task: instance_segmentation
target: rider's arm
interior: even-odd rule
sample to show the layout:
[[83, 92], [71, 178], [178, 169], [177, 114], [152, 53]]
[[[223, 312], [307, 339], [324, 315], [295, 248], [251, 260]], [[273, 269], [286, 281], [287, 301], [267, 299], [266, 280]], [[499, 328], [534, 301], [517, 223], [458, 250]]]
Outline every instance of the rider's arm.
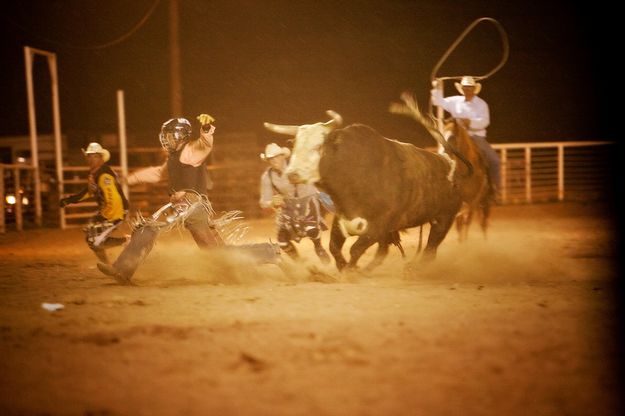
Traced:
[[132, 185], [142, 183], [156, 183], [161, 180], [166, 167], [166, 162], [164, 165], [158, 166], [149, 167], [138, 170], [128, 175], [127, 180], [128, 185]]
[[266, 170], [261, 177], [260, 184], [260, 195], [259, 204], [261, 208], [272, 208], [272, 199], [274, 192], [272, 188], [268, 173]]
[[180, 156], [180, 162], [189, 165], [196, 167], [202, 164], [209, 155], [213, 147], [213, 134], [214, 128], [212, 125], [207, 132], [202, 127], [200, 137], [197, 139], [189, 142], [183, 149]]
[[94, 196], [89, 192], [88, 187], [86, 187], [79, 192], [62, 199], [61, 206], [65, 206], [69, 204], [72, 204], [85, 201], [93, 200]]
[[433, 105], [441, 107], [445, 110], [451, 113], [452, 111], [452, 104], [450, 98], [444, 98], [441, 90], [435, 88], [431, 90], [431, 97]]

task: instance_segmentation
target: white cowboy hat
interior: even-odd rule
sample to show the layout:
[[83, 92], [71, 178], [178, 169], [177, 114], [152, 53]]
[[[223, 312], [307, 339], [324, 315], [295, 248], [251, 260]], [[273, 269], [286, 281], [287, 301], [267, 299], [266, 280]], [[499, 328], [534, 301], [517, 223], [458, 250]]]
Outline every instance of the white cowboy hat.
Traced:
[[260, 154], [260, 158], [263, 160], [266, 160], [282, 154], [288, 158], [291, 153], [289, 149], [285, 147], [281, 147], [274, 143], [270, 143], [265, 147], [265, 152]]
[[93, 154], [101, 154], [103, 161], [106, 162], [110, 159], [110, 152], [106, 149], [102, 147], [99, 143], [93, 142], [87, 146], [87, 149], [81, 149], [84, 155]]
[[463, 76], [460, 82], [458, 83], [459, 82], [454, 83], [454, 84], [456, 88], [460, 93], [460, 94], [464, 95], [464, 91], [463, 91], [462, 87], [473, 87], [475, 88], [474, 93], [476, 96], [481, 90], [481, 84], [476, 82], [474, 78], [471, 76]]

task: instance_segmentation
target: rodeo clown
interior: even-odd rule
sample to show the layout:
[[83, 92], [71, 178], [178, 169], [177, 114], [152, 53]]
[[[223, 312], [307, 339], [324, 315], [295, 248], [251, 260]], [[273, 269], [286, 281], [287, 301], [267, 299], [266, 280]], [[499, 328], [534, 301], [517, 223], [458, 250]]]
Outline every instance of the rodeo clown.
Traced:
[[307, 237], [311, 239], [314, 245], [315, 252], [322, 262], [329, 263], [330, 259], [327, 253], [321, 245], [321, 231], [328, 229], [320, 213], [319, 192], [315, 186], [310, 184], [299, 184], [295, 185], [290, 182], [285, 174], [288, 159], [290, 152], [289, 148], [279, 146], [275, 143], [270, 143], [265, 147], [265, 152], [260, 154], [260, 158], [268, 163], [269, 167], [262, 173], [260, 181], [260, 198], [259, 203], [262, 208], [273, 208], [276, 212], [277, 239], [280, 248], [294, 260], [299, 258], [298, 252], [292, 241], [298, 242], [303, 238]]
[[128, 240], [124, 237], [114, 237], [110, 235], [125, 220], [128, 210], [128, 203], [115, 173], [106, 163], [110, 158], [110, 152], [98, 143], [93, 142], [88, 145], [87, 149], [82, 149], [89, 167], [88, 186], [78, 193], [61, 199], [60, 203], [61, 209], [70, 204], [88, 201], [96, 201], [98, 205], [98, 211], [89, 221], [84, 229], [88, 246], [96, 255], [101, 262], [108, 263], [108, 259], [105, 249], [123, 244]]
[[[165, 205], [149, 218], [138, 217], [133, 224], [133, 233], [130, 241], [113, 264], [98, 263], [98, 270], [114, 278], [119, 284], [130, 284], [132, 276], [144, 258], [149, 254], [160, 232], [170, 230], [175, 227], [184, 227], [189, 231], [198, 247], [202, 249], [209, 249], [221, 247], [225, 249], [239, 249], [269, 263], [275, 261], [279, 251], [272, 245], [263, 243], [228, 247], [219, 231], [238, 218], [239, 211], [226, 212], [218, 218], [214, 218], [214, 212], [207, 197], [208, 185], [207, 159], [213, 148], [214, 118], [206, 114], [201, 114], [197, 118], [201, 125], [199, 138], [192, 139], [192, 125], [186, 118], [174, 118], [163, 123], [159, 136], [160, 144], [169, 153], [166, 162], [160, 166], [144, 168], [129, 175], [127, 179], [128, 185], [159, 182], [164, 175], [168, 176], [169, 194], [169, 203]], [[162, 220], [165, 212], [172, 212]]]

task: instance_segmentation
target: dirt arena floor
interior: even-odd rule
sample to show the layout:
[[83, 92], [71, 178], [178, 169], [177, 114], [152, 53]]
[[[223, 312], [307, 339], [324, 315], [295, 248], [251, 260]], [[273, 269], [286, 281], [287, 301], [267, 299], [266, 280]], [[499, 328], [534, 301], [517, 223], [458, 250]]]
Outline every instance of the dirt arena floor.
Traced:
[[[395, 247], [382, 267], [368, 275], [352, 274], [343, 276], [318, 264], [309, 240], [298, 245], [306, 261], [286, 274], [274, 265], [258, 266], [243, 258], [215, 258], [198, 250], [187, 232], [164, 235], [135, 276], [136, 286], [118, 286], [112, 279], [100, 274], [79, 230], [44, 229], [0, 235], [0, 415], [268, 415], [615, 415], [620, 414], [618, 397], [621, 386], [616, 330], [619, 323], [616, 298], [616, 232], [598, 205], [571, 203], [495, 207], [489, 239], [484, 240], [475, 226], [467, 243], [459, 244], [453, 229], [441, 246], [437, 260], [409, 277], [403, 274], [404, 261]], [[248, 241], [267, 241], [274, 235], [271, 219], [249, 221]], [[404, 245], [411, 258], [415, 251], [418, 231], [403, 234]], [[53, 312], [44, 309], [42, 303], [60, 303], [64, 308]], [[334, 280], [325, 275], [309, 273], [313, 265], [327, 271]], [[361, 264], [372, 256], [371, 248]]]

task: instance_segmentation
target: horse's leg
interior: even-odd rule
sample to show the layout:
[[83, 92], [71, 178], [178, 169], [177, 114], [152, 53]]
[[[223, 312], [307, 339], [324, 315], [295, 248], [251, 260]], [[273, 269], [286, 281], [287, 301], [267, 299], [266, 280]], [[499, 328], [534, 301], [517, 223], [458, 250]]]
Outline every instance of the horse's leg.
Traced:
[[474, 209], [473, 207], [469, 207], [465, 215], [464, 223], [463, 228], [463, 235], [462, 240], [465, 241], [468, 239], [468, 234], [470, 226], [472, 222], [473, 217]]
[[482, 204], [481, 209], [482, 212], [480, 225], [485, 239], [487, 238], [487, 232], [489, 224], [490, 212], [491, 208], [490, 197], [491, 196], [487, 195]]
[[468, 230], [472, 220], [473, 211], [471, 207], [464, 207], [460, 213], [455, 217], [456, 228], [458, 235], [458, 241], [461, 243], [467, 240], [468, 236]]
[[456, 217], [455, 219], [456, 229], [458, 236], [458, 241], [461, 242], [463, 241], [463, 231], [464, 215], [463, 213], [459, 213]]
[[356, 268], [356, 265], [359, 259], [369, 247], [375, 243], [373, 239], [367, 236], [360, 236], [356, 241], [350, 248], [350, 258], [349, 263], [347, 267], [352, 268]]
[[344, 244], [346, 239], [342, 232], [338, 223], [338, 216], [334, 217], [330, 233], [329, 250], [334, 258], [338, 270], [342, 270], [347, 264], [347, 262], [342, 253], [342, 248]]

